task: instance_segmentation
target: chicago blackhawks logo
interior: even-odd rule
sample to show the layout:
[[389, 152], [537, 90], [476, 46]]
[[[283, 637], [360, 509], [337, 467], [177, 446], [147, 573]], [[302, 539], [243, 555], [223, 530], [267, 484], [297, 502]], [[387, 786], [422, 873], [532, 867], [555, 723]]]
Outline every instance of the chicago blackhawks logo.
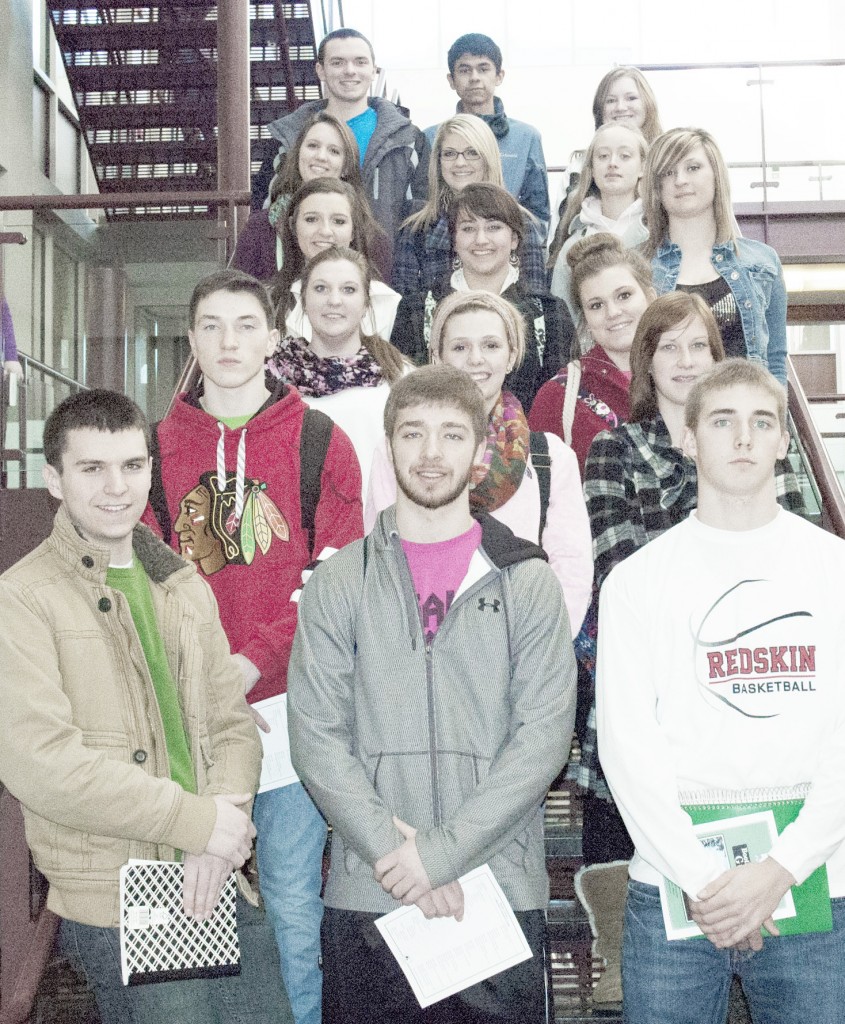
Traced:
[[244, 481], [244, 503], [240, 520], [236, 515], [236, 474], [227, 475], [225, 490], [218, 489], [216, 472], [211, 471], [201, 474], [198, 485], [181, 498], [179, 514], [174, 525], [183, 557], [196, 562], [205, 575], [211, 575], [229, 564], [250, 565], [258, 552], [267, 554], [274, 536], [281, 541], [289, 541], [289, 527], [285, 518], [266, 492], [266, 482], [249, 478]]

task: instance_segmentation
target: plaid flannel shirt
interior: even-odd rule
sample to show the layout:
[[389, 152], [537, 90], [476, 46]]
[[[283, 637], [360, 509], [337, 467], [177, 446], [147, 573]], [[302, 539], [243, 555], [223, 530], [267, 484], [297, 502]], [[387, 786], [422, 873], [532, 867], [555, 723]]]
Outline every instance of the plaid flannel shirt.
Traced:
[[[447, 216], [443, 213], [434, 225], [427, 230], [414, 232], [407, 227], [402, 229], [397, 236], [394, 253], [392, 287], [404, 296], [433, 289], [439, 279], [449, 275], [453, 269], [454, 254], [449, 233]], [[526, 224], [526, 232], [520, 251], [520, 279], [529, 293], [548, 294], [547, 275], [544, 252], [540, 246], [535, 232]]]

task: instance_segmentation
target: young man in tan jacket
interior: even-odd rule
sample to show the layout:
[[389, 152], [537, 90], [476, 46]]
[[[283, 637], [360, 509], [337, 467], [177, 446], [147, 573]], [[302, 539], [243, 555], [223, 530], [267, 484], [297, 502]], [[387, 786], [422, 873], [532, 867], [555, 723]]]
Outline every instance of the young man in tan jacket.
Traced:
[[35, 862], [49, 881], [48, 906], [61, 917], [60, 943], [94, 990], [103, 1024], [217, 1021], [248, 1010], [251, 1021], [286, 1019], [287, 1003], [276, 971], [272, 931], [261, 913], [240, 896], [238, 912], [242, 976], [122, 987], [119, 965], [119, 870], [131, 858], [184, 861], [184, 911], [199, 919], [210, 917], [226, 879], [248, 859], [255, 831], [248, 814], [260, 772], [261, 748], [210, 590], [191, 567], [138, 523], [147, 501], [151, 478], [147, 426], [140, 408], [120, 394], [95, 389], [61, 402], [44, 425], [45, 481], [51, 494], [62, 501], [50, 538], [0, 577], [0, 664], [0, 780], [23, 804], [27, 837]]

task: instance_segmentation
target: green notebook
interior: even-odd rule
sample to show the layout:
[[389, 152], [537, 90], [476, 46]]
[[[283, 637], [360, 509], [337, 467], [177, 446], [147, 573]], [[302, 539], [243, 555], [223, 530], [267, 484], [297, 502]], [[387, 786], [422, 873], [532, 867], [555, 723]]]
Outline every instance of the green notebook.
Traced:
[[[798, 816], [809, 788], [805, 786], [795, 788], [744, 793], [681, 794], [681, 804], [691, 819], [701, 843], [724, 861], [725, 869], [762, 859], [770, 850], [776, 838]], [[832, 931], [832, 916], [826, 866], [821, 864], [802, 884], [791, 887], [773, 915], [781, 935]], [[702, 937], [699, 928], [691, 921], [688, 912], [687, 898], [681, 887], [664, 878], [660, 888], [664, 920], [668, 938]]]

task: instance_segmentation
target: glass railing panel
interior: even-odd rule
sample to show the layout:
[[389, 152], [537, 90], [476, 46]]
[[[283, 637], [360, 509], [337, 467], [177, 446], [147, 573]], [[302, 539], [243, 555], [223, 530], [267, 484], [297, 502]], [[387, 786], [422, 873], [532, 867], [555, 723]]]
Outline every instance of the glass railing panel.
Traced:
[[804, 159], [842, 161], [845, 154], [845, 125], [839, 111], [839, 101], [845, 81], [845, 65], [808, 65], [770, 66], [762, 68], [763, 79], [771, 83], [763, 86], [767, 157], [770, 162]]
[[810, 403], [811, 415], [828, 452], [836, 474], [845, 494], [845, 397], [837, 397], [827, 401], [814, 401]]
[[793, 464], [797, 461], [796, 472], [799, 487], [802, 493], [804, 502], [804, 517], [814, 522], [820, 522], [822, 510], [822, 497], [814, 474], [809, 459], [803, 439], [799, 435], [794, 422], [790, 416], [789, 428], [797, 449], [797, 460], [792, 458]]
[[845, 396], [832, 395], [829, 400], [825, 398], [808, 400], [792, 359], [788, 358], [790, 430], [798, 445], [802, 461], [801, 480], [808, 509], [822, 526], [841, 537], [845, 537], [845, 490], [843, 486], [843, 474], [845, 449], [830, 448], [830, 441], [840, 434], [845, 438], [845, 431], [839, 428], [845, 421]]
[[[767, 164], [766, 180], [777, 184], [768, 191], [768, 201], [845, 200], [845, 119], [828, 112], [845, 89], [845, 61], [819, 64], [673, 68], [643, 65], [643, 69], [657, 96], [664, 128], [687, 125], [708, 129], [715, 137], [731, 169], [732, 196], [735, 202], [762, 202], [763, 164]], [[558, 195], [554, 184], [550, 194]]]
[[663, 127], [690, 126], [706, 129], [713, 135], [728, 163], [760, 161], [761, 143], [759, 86], [748, 83], [757, 81], [757, 69], [716, 67], [664, 70], [647, 69], [645, 73], [658, 99]]
[[845, 142], [839, 161], [797, 161], [793, 164], [772, 164], [769, 168], [769, 178], [778, 184], [777, 188], [769, 191], [768, 197], [770, 201], [784, 202], [845, 200], [845, 159], [841, 159], [845, 151]]

